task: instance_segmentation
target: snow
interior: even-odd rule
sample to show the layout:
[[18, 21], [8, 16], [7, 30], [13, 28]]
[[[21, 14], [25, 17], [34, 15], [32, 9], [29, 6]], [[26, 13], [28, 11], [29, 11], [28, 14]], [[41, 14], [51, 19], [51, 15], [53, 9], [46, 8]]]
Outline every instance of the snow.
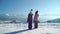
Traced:
[[[60, 34], [60, 26], [59, 27], [55, 26], [55, 25], [59, 25], [58, 23], [55, 23], [55, 25], [54, 26], [50, 26], [53, 25], [54, 23], [51, 23], [51, 24], [50, 23], [44, 23], [40, 25], [38, 29], [30, 30], [30, 31], [23, 32], [21, 34]], [[43, 27], [42, 25], [44, 25]], [[20, 34], [20, 33], [19, 34]]]
[[[59, 29], [57, 29], [56, 30], [51, 28], [51, 29], [50, 28], [47, 29], [47, 28], [38, 28], [39, 29], [31, 30], [31, 31], [26, 31], [26, 32], [21, 33], [21, 34], [47, 34], [47, 33], [50, 33], [50, 34], [59, 34], [59, 32], [58, 31]], [[20, 34], [20, 33], [19, 33]]]
[[[7, 33], [7, 32], [11, 32], [21, 30], [26, 29], [26, 27], [24, 27], [25, 23], [24, 25], [20, 23], [21, 24], [0, 24], [0, 34]], [[22, 29], [22, 28], [23, 28], [24, 29]]]
[[[27, 30], [26, 29], [28, 29], [28, 26], [27, 26], [28, 24], [19, 23], [19, 24], [0, 24], [0, 34], [4, 34], [5, 33], [17, 32], [16, 34], [60, 34], [60, 23], [39, 23], [39, 27], [37, 29]], [[26, 31], [22, 31], [22, 30], [26, 30]], [[20, 31], [19, 33], [18, 31]], [[34, 24], [33, 25], [34, 25]], [[34, 27], [34, 26], [33, 26]], [[22, 32], [21, 32], [22, 31]]]

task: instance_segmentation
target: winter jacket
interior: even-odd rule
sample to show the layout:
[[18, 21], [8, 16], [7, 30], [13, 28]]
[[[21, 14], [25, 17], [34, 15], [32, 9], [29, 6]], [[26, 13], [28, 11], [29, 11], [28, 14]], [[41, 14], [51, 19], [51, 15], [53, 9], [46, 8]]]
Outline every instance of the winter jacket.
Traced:
[[32, 18], [33, 14], [31, 13], [28, 14], [27, 22], [32, 22]]
[[38, 16], [40, 15], [36, 14], [34, 16], [34, 21], [38, 21]]

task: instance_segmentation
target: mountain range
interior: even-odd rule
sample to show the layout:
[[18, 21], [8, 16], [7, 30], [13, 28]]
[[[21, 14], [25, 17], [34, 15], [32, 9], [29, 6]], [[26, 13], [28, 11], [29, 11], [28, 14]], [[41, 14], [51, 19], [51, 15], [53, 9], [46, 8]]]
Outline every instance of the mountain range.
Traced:
[[[2, 15], [0, 15], [0, 21], [4, 21], [13, 20], [11, 21], [17, 20], [21, 21], [23, 23], [27, 23], [27, 18], [26, 18], [22, 16], [21, 17], [19, 16], [7, 16], [4, 14]], [[58, 19], [54, 19], [46, 21], [44, 22], [53, 23], [60, 23], [60, 18], [56, 18]], [[41, 21], [40, 20], [40, 22], [41, 22]]]
[[58, 18], [57, 19], [49, 20], [45, 22], [54, 23], [60, 23], [60, 18]]
[[15, 15], [11, 16], [7, 16], [4, 14], [2, 15], [0, 15], [0, 21], [4, 21], [13, 20], [11, 21], [15, 20], [18, 20], [24, 23], [25, 22], [26, 24], [26, 18], [25, 18], [18, 16], [13, 16]]

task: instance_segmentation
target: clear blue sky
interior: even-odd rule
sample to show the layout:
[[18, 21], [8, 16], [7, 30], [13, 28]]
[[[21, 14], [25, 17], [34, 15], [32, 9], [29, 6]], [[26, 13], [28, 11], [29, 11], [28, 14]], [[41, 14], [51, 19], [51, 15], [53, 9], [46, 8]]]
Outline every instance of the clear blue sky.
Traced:
[[45, 20], [51, 19], [58, 18], [60, 17], [60, 0], [0, 0], [0, 6], [1, 4], [0, 8], [1, 6], [0, 10], [0, 14], [5, 14], [10, 15], [10, 14], [14, 15], [12, 14], [17, 15], [22, 15], [20, 16], [24, 15], [22, 16], [27, 16], [27, 15], [30, 11], [31, 7], [33, 10], [33, 14], [37, 9], [39, 12], [40, 17], [39, 15], [40, 18], [38, 19], [42, 18], [40, 19]]

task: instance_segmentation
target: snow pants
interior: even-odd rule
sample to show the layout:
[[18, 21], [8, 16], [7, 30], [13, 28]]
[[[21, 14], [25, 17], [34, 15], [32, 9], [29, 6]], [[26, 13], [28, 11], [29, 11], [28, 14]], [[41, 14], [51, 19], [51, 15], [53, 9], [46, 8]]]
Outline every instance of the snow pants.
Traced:
[[28, 22], [28, 29], [32, 29], [32, 22]]
[[38, 22], [35, 21], [34, 24], [34, 28], [38, 28]]

